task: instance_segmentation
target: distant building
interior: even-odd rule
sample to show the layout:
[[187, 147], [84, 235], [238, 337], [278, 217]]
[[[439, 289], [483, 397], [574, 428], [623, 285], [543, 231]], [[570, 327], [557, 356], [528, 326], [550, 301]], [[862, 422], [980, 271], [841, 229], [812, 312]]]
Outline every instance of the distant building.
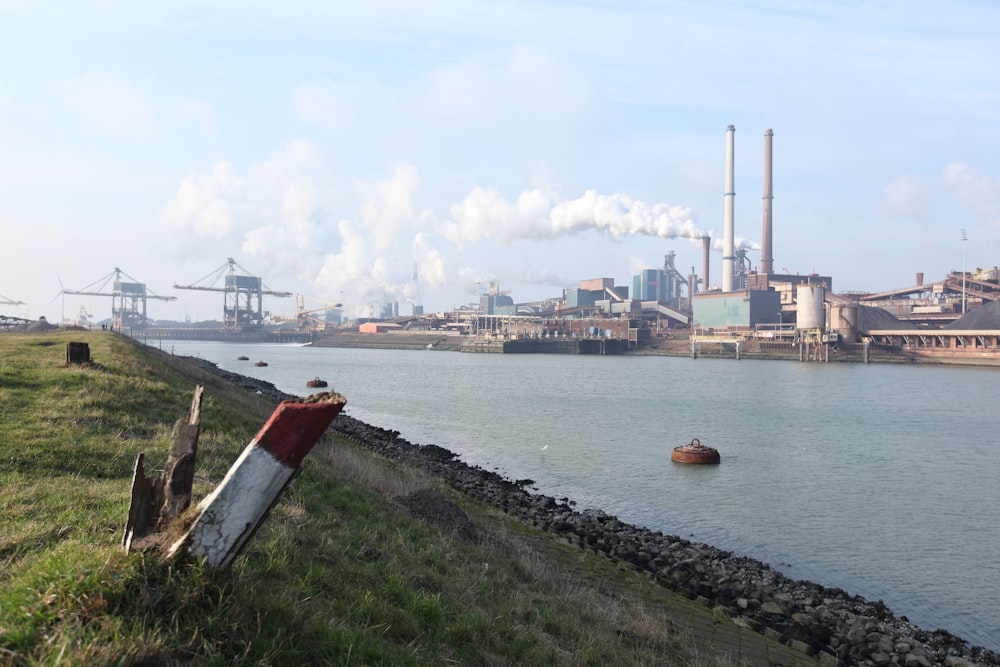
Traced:
[[516, 314], [516, 309], [513, 299], [508, 294], [502, 293], [488, 293], [480, 297], [480, 312], [485, 315], [511, 315]]
[[642, 302], [651, 302], [668, 306], [676, 310], [687, 311], [686, 296], [688, 282], [675, 267], [675, 255], [672, 251], [665, 256], [663, 269], [643, 269], [640, 274], [633, 276], [633, 298]]
[[780, 294], [773, 290], [747, 290], [728, 292], [707, 292], [696, 295], [693, 299], [693, 324], [705, 328], [718, 328], [749, 329], [761, 324], [779, 324], [781, 320], [781, 309]]
[[767, 274], [753, 271], [748, 274], [747, 281], [747, 288], [751, 290], [766, 290], [770, 289], [776, 291], [780, 294], [780, 302], [786, 310], [792, 309], [797, 299], [797, 289], [799, 285], [817, 285], [822, 287], [829, 293], [833, 291], [832, 284], [832, 277], [813, 274]]
[[359, 333], [387, 333], [401, 330], [403, 328], [399, 325], [394, 323], [382, 322], [367, 322], [359, 325]]
[[613, 278], [582, 279], [578, 288], [571, 288], [564, 290], [564, 309], [592, 308], [597, 307], [608, 312], [612, 310], [603, 303], [620, 303], [629, 300], [629, 291], [627, 287], [615, 286]]

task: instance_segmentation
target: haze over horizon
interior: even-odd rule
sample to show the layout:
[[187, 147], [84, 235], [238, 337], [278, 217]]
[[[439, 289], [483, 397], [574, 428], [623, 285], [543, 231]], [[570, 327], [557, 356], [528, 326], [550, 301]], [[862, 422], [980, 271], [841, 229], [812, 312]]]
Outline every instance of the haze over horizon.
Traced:
[[[399, 301], [402, 314], [418, 303], [428, 312], [467, 305], [494, 280], [518, 302], [554, 297], [585, 278], [608, 277], [625, 286], [640, 269], [660, 267], [670, 251], [680, 272], [701, 271], [701, 234], [713, 236], [712, 287], [720, 283], [726, 125], [735, 125], [736, 236], [746, 248], [760, 247], [764, 131], [774, 129], [774, 270], [832, 276], [835, 291], [882, 291], [942, 279], [950, 271], [1000, 265], [1000, 39], [1000, 5], [981, 1], [635, 3], [548, 1], [324, 3], [313, 0], [179, 2], [148, 6], [104, 0], [86, 4], [0, 2], [0, 221], [0, 295], [27, 305], [0, 307], [0, 314], [58, 321], [85, 306], [98, 320], [110, 316], [110, 298], [59, 296], [61, 288], [84, 289], [117, 267], [175, 303], [149, 302], [153, 319], [220, 319], [222, 296], [171, 289], [210, 276], [231, 257], [271, 288], [344, 303], [348, 315], [366, 315], [375, 303]], [[266, 298], [265, 310], [292, 315], [294, 300]]]

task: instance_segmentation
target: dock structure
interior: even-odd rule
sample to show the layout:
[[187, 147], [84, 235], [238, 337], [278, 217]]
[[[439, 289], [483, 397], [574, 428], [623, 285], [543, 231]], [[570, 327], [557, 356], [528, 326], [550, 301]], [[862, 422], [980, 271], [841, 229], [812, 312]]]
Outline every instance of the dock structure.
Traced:
[[134, 338], [141, 338], [147, 343], [148, 339], [159, 340], [197, 340], [239, 343], [262, 343], [307, 344], [315, 342], [318, 336], [317, 332], [263, 327], [255, 329], [235, 329], [223, 327], [212, 328], [192, 327], [151, 327], [132, 334]]
[[462, 331], [470, 336], [470, 340], [462, 344], [463, 351], [512, 352], [542, 352], [584, 354], [615, 354], [625, 352], [651, 339], [652, 331], [640, 320], [629, 318], [576, 318], [522, 315], [488, 315], [473, 313], [464, 324]]
[[932, 360], [937, 359], [951, 363], [963, 360], [973, 363], [1000, 363], [1000, 330], [916, 330], [873, 330], [865, 333], [864, 340], [874, 346], [899, 350]]
[[460, 351], [475, 353], [538, 353], [561, 354], [603, 355], [623, 354], [629, 352], [629, 345], [627, 340], [594, 337], [564, 338], [523, 338], [503, 339], [473, 338], [463, 343]]

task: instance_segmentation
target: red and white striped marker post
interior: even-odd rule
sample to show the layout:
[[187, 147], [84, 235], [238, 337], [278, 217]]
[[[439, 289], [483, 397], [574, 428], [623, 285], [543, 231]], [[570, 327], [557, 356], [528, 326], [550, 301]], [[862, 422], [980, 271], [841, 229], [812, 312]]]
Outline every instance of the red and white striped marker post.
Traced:
[[299, 465], [346, 403], [346, 399], [334, 392], [315, 395], [299, 401], [285, 401], [279, 404], [267, 422], [243, 451], [220, 484], [197, 507], [199, 514], [185, 535], [170, 547], [167, 554], [172, 556], [184, 551], [200, 559], [210, 568], [227, 568], [239, 553], [298, 472]]

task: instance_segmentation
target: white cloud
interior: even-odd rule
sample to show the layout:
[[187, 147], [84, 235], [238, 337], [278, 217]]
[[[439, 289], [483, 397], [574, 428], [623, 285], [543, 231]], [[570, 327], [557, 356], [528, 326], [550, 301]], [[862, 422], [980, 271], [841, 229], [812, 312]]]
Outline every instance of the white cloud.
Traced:
[[185, 98], [180, 101], [178, 107], [178, 112], [181, 118], [198, 126], [207, 131], [214, 132], [217, 128], [217, 114], [215, 108], [208, 102], [202, 99], [192, 98]]
[[433, 223], [434, 214], [428, 210], [418, 212], [415, 208], [413, 198], [420, 185], [420, 179], [415, 166], [400, 163], [394, 166], [390, 177], [371, 184], [359, 184], [365, 198], [361, 206], [362, 221], [371, 232], [371, 240], [376, 250], [383, 250], [397, 240], [406, 228], [421, 228]]
[[971, 206], [984, 221], [995, 227], [1000, 227], [1000, 178], [987, 176], [978, 169], [962, 163], [952, 163], [947, 166], [944, 173], [945, 182], [965, 204]]
[[361, 81], [347, 81], [323, 80], [305, 82], [297, 85], [292, 92], [292, 108], [300, 120], [313, 125], [330, 129], [347, 131], [370, 123], [372, 118], [381, 118], [395, 102], [393, 92], [378, 82], [369, 80]]
[[104, 73], [92, 73], [73, 77], [67, 81], [66, 102], [78, 112], [91, 124], [106, 134], [123, 139], [148, 139], [159, 135], [160, 125], [156, 112], [143, 93], [128, 82], [116, 75]]
[[161, 212], [159, 221], [175, 233], [174, 238], [184, 240], [184, 234], [189, 233], [194, 239], [187, 239], [186, 245], [206, 239], [217, 240], [227, 239], [234, 228], [234, 205], [243, 196], [245, 180], [236, 174], [233, 165], [228, 162], [218, 162], [208, 174], [186, 176], [181, 182], [176, 194]]
[[932, 204], [930, 196], [933, 184], [931, 179], [919, 177], [911, 174], [903, 174], [884, 187], [884, 199], [881, 209], [883, 215], [890, 217], [900, 217], [925, 222], [929, 221], [932, 217]]

